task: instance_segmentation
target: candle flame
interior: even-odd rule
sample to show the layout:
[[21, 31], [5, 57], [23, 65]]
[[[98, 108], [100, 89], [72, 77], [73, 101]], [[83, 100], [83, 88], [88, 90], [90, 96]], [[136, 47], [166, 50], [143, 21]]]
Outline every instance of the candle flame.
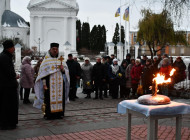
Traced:
[[165, 80], [165, 75], [160, 75], [162, 74], [158, 73], [157, 76], [152, 80], [156, 82], [156, 84], [170, 83], [171, 82], [171, 78], [167, 78], [169, 79]]
[[170, 72], [170, 76], [172, 76], [176, 70], [173, 68]]
[[[171, 78], [169, 78], [165, 80], [165, 75], [161, 75], [159, 72], [157, 75], [153, 80], [153, 83], [155, 80], [156, 84], [170, 83], [171, 82]], [[173, 68], [170, 72], [170, 76], [172, 76], [176, 70]]]

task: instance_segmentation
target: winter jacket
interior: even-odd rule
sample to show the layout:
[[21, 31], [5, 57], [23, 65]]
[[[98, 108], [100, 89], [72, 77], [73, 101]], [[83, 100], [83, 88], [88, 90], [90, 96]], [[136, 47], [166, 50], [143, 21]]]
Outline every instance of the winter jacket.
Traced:
[[104, 67], [106, 76], [105, 75], [106, 78], [107, 83], [109, 80], [108, 73], [110, 65], [107, 61], [104, 65], [103, 63]]
[[131, 72], [132, 84], [138, 84], [140, 81], [141, 76], [142, 72], [142, 68], [143, 68], [141, 65], [141, 64], [137, 65], [134, 65], [132, 68]]
[[143, 87], [150, 87], [152, 85], [153, 75], [153, 66], [151, 65], [145, 65], [142, 70], [142, 76], [141, 80], [142, 78], [142, 83]]
[[156, 75], [159, 71], [158, 67], [159, 61], [158, 60], [155, 62], [153, 62], [153, 74]]
[[160, 69], [160, 73], [164, 75], [165, 75], [165, 77], [166, 79], [170, 77], [169, 75], [172, 68], [170, 65], [165, 65], [167, 66], [162, 65]]
[[120, 81], [120, 85], [125, 86], [126, 86], [126, 77], [125, 76], [126, 68], [121, 65], [120, 67], [122, 76]]
[[[92, 88], [91, 84], [92, 86], [92, 71], [93, 67], [91, 63], [87, 64], [83, 63], [81, 67], [81, 77], [83, 81], [83, 88], [86, 89], [91, 89]], [[90, 85], [87, 85], [87, 82], [90, 82]]]
[[175, 61], [173, 65], [173, 66], [176, 70], [175, 74], [174, 75], [175, 83], [177, 83], [184, 80], [186, 77], [186, 72], [185, 74], [186, 66], [183, 61], [182, 59], [180, 62]]
[[103, 79], [105, 80], [106, 78], [106, 74], [104, 64], [100, 63], [96, 63], [93, 67], [92, 74], [92, 78], [95, 83], [95, 85], [101, 85], [102, 87]]
[[127, 68], [126, 69], [125, 75], [126, 79], [126, 86], [127, 88], [131, 88], [132, 85], [130, 84], [132, 84], [131, 81], [132, 83], [131, 78], [131, 72], [132, 68], [134, 65], [133, 64], [129, 64]]
[[[121, 73], [121, 69], [119, 65], [117, 65], [117, 66], [112, 64], [109, 68], [108, 75], [109, 79], [113, 80], [112, 79], [120, 78], [118, 74]], [[116, 71], [114, 71], [114, 67], [117, 67], [118, 70]]]
[[80, 78], [81, 72], [81, 68], [79, 63], [74, 61], [75, 60], [67, 60], [67, 62], [66, 62], [69, 69], [69, 72], [71, 84], [72, 84], [73, 81], [75, 83], [77, 80], [77, 76], [79, 76]]
[[18, 85], [16, 78], [16, 75], [12, 59], [13, 55], [8, 52], [4, 50], [0, 55], [0, 67], [1, 65], [0, 72], [0, 88], [13, 87], [17, 87]]
[[31, 66], [30, 59], [26, 58], [28, 59], [24, 59], [22, 63], [21, 70], [21, 74], [20, 85], [24, 88], [33, 88], [34, 84], [34, 70]]

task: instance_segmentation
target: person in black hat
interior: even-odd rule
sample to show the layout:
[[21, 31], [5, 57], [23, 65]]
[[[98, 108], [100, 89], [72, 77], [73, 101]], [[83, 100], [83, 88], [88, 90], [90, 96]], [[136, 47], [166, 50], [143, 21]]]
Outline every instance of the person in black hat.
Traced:
[[0, 57], [0, 67], [1, 65], [0, 72], [0, 90], [1, 94], [0, 101], [0, 129], [4, 130], [11, 129], [15, 129], [18, 122], [18, 107], [17, 90], [18, 84], [16, 79], [20, 77], [16, 76], [12, 59], [13, 58], [13, 54], [15, 50], [14, 46], [13, 41], [9, 40], [6, 40], [3, 44], [4, 50], [1, 52]]
[[126, 56], [126, 59], [123, 60], [121, 64], [123, 64], [125, 61], [127, 63], [127, 67], [131, 62], [131, 54], [128, 53]]
[[37, 108], [42, 110], [44, 114], [44, 119], [60, 119], [64, 116], [65, 108], [65, 103], [67, 103], [68, 99], [68, 95], [69, 85], [68, 80], [69, 82], [69, 72], [68, 68], [66, 64], [63, 60], [63, 56], [59, 56], [59, 44], [57, 43], [51, 43], [50, 45], [50, 49], [43, 60], [40, 66], [34, 87], [35, 91], [36, 98], [35, 98], [33, 106]]
[[49, 52], [52, 57], [58, 57], [59, 49], [59, 44], [57, 43], [52, 43], [50, 44], [50, 48]]
[[73, 56], [72, 54], [68, 54], [68, 59], [66, 63], [67, 63], [69, 69], [70, 81], [70, 85], [69, 98], [71, 101], [75, 101], [75, 99], [79, 97], [76, 96], [77, 86], [76, 88], [77, 82], [78, 79], [79, 81], [81, 73], [81, 69], [78, 64], [78, 63], [74, 61]]
[[146, 55], [144, 53], [142, 60], [141, 58], [141, 63], [144, 67], [146, 64], [146, 60], [148, 59]]
[[110, 59], [109, 65], [110, 63], [110, 65], [113, 64], [113, 59], [115, 59], [115, 55], [113, 54], [111, 54]]

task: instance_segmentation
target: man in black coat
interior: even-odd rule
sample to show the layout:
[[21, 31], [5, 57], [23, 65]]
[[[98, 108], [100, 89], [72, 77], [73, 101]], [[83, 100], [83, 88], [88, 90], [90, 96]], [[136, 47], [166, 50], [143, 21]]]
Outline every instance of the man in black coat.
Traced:
[[103, 63], [105, 71], [105, 75], [106, 81], [104, 82], [103, 83], [104, 97], [104, 98], [108, 98], [108, 95], [107, 95], [109, 84], [108, 86], [109, 82], [108, 71], [110, 66], [109, 61], [110, 63], [110, 57], [109, 56], [105, 56], [102, 58], [104, 61], [104, 63]]
[[[96, 59], [96, 63], [93, 67], [92, 74], [92, 78], [94, 82], [95, 88], [95, 98], [93, 99], [98, 99], [98, 97], [102, 100], [103, 100], [102, 93], [104, 83], [106, 80], [105, 66], [101, 63], [101, 58], [99, 57], [97, 58]], [[98, 92], [99, 91], [101, 92]]]
[[127, 67], [131, 62], [131, 54], [128, 53], [126, 56], [126, 59], [123, 60], [121, 64], [123, 64], [125, 61], [127, 63]]
[[[81, 67], [79, 61], [78, 63], [78, 59], [75, 55], [73, 58], [75, 62], [76, 62], [78, 66], [77, 65], [77, 70], [80, 76], [81, 76]], [[80, 79], [81, 78], [77, 79], [76, 88], [74, 92], [76, 96], [77, 90], [77, 89], [80, 85]], [[79, 99], [77, 98], [79, 97], [75, 96], [76, 99]]]
[[77, 86], [76, 88], [77, 84], [77, 80], [81, 79], [80, 78], [81, 73], [80, 73], [81, 71], [79, 66], [77, 62], [74, 61], [72, 54], [70, 54], [69, 53], [68, 58], [67, 62], [66, 62], [69, 69], [70, 81], [70, 85], [69, 98], [71, 101], [75, 101], [76, 96], [76, 92]]
[[0, 67], [1, 65], [0, 72], [0, 129], [4, 130], [11, 129], [15, 129], [18, 122], [18, 99], [17, 90], [18, 84], [16, 78], [18, 78], [16, 75], [14, 68], [12, 57], [15, 50], [13, 42], [10, 40], [6, 40], [3, 44], [4, 49], [2, 53], [0, 55]]

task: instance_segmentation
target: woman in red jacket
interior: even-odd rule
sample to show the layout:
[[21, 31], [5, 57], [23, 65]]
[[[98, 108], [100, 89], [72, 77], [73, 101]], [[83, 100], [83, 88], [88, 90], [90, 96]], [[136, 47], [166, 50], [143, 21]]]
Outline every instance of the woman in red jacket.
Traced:
[[143, 66], [141, 66], [140, 59], [136, 59], [135, 61], [135, 65], [133, 66], [131, 71], [132, 85], [132, 95], [134, 98], [137, 91], [138, 85], [140, 82], [140, 80], [142, 72]]
[[[171, 76], [169, 75], [171, 70], [172, 70], [172, 67], [171, 66], [168, 58], [164, 58], [163, 61], [163, 62], [160, 68], [160, 73], [163, 75], [165, 75], [165, 80], [166, 80]], [[168, 84], [164, 84], [162, 85], [161, 86], [161, 91], [159, 91], [163, 94], [168, 96]]]
[[170, 66], [169, 59], [168, 58], [164, 58], [163, 61], [163, 62], [160, 69], [160, 73], [163, 75], [165, 75], [165, 79], [168, 79], [169, 77], [170, 72], [172, 69], [171, 64]]

